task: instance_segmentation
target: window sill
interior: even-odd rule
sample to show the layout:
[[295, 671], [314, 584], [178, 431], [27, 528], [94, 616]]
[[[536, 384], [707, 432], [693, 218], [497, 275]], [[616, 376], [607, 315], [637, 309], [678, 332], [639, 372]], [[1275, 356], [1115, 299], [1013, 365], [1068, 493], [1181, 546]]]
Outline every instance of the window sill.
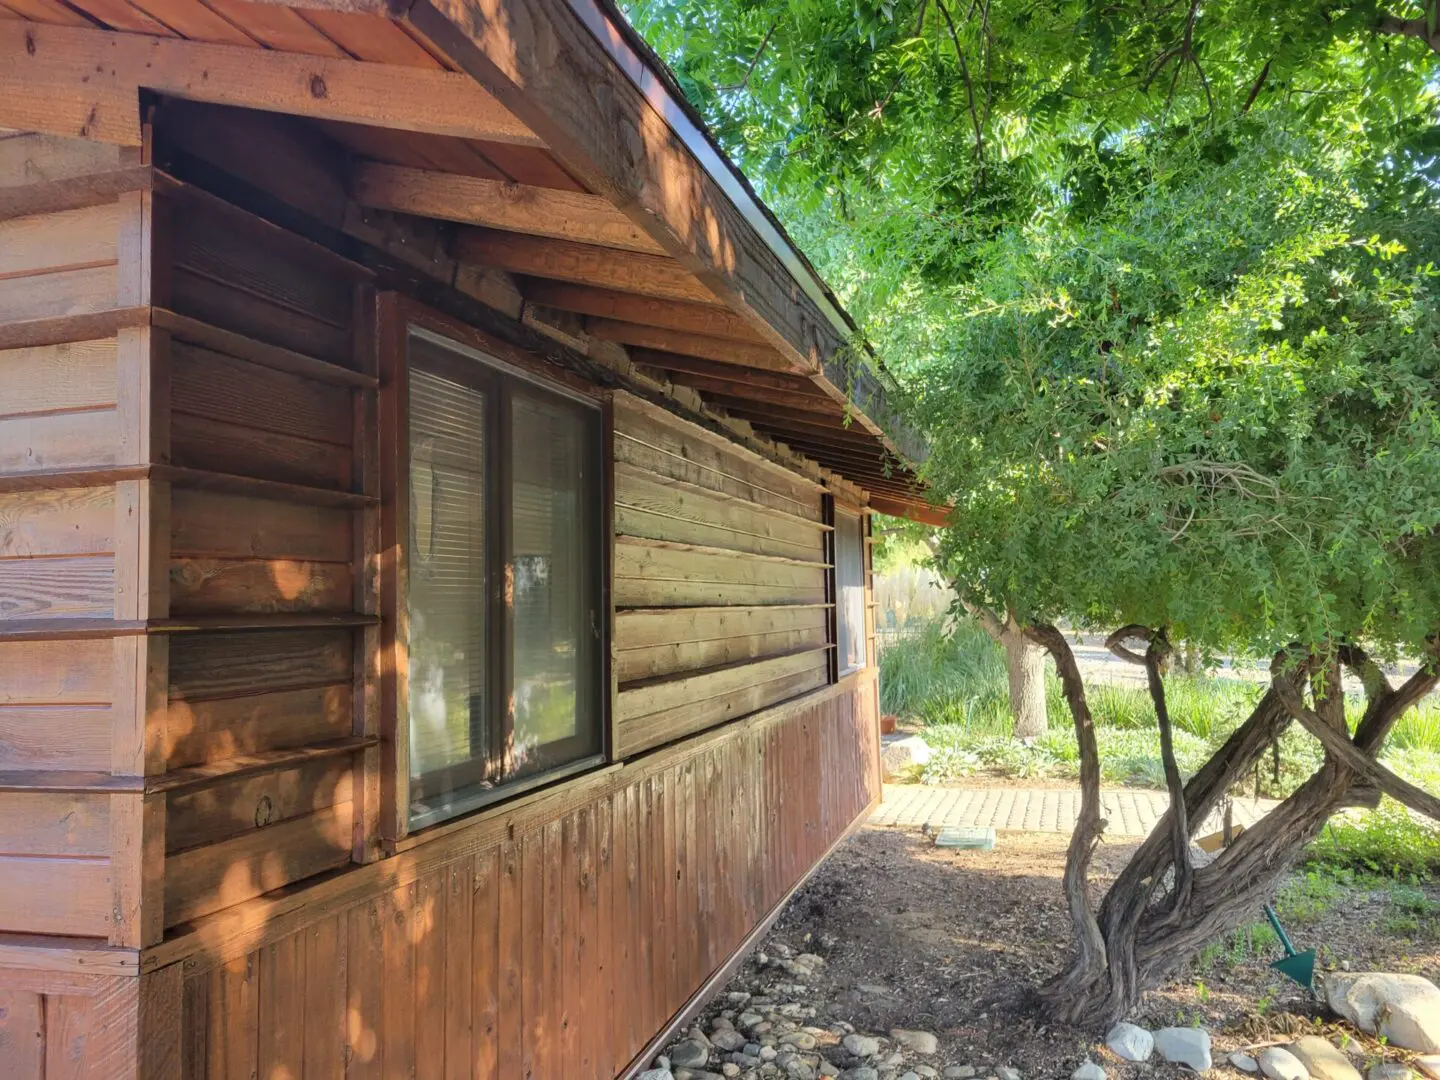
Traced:
[[619, 763], [607, 763], [602, 755], [593, 755], [568, 765], [513, 783], [475, 793], [460, 800], [448, 809], [449, 813], [436, 810], [417, 815], [410, 821], [410, 830], [406, 836], [386, 845], [387, 854], [395, 854], [421, 845], [461, 829], [473, 827], [479, 815], [498, 810], [517, 810], [555, 793], [553, 789], [582, 777], [589, 780], [608, 775], [622, 767]]

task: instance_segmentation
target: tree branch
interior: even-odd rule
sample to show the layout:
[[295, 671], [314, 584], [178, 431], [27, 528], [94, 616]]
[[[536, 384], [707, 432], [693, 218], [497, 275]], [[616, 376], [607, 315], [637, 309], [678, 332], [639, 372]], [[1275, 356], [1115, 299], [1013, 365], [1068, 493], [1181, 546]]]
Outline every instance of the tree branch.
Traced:
[[746, 89], [753, 74], [774, 33], [778, 27], [779, 19], [777, 18], [772, 23], [751, 59], [741, 82], [731, 85], [714, 87], [719, 92], [737, 92]]
[[1148, 628], [1138, 624], [1129, 624], [1114, 631], [1106, 640], [1106, 648], [1117, 657], [1127, 662], [1140, 666], [1145, 666], [1147, 662], [1146, 657], [1131, 650], [1124, 645], [1125, 640], [1138, 639], [1148, 643], [1153, 639], [1153, 632]]
[[1100, 787], [1100, 761], [1093, 720], [1086, 698], [1083, 681], [1073, 653], [1063, 634], [1055, 626], [1046, 624], [1027, 627], [1025, 633], [1030, 639], [1048, 651], [1054, 660], [1073, 719], [1080, 753], [1081, 808], [1068, 850], [1063, 882], [1068, 906], [1079, 944], [1077, 963], [1070, 970], [1074, 977], [1073, 986], [1068, 979], [1050, 989], [1058, 999], [1085, 982], [1099, 976], [1106, 967], [1106, 945], [1100, 930], [1088, 889], [1088, 868], [1106, 823], [1101, 816]]
[[1410, 36], [1423, 41], [1432, 51], [1440, 53], [1440, 26], [1434, 34], [1430, 33], [1425, 19], [1407, 19], [1391, 14], [1382, 14], [1372, 28], [1375, 33], [1385, 35]]
[[1329, 756], [1401, 803], [1440, 822], [1440, 799], [1394, 774], [1359, 748], [1324, 718], [1305, 706], [1299, 687], [1293, 677], [1284, 670], [1281, 654], [1272, 665], [1272, 685], [1285, 709], [1320, 742]]
[[1272, 63], [1273, 58], [1266, 61], [1257, 77], [1253, 82], [1241, 111], [1243, 115], [1248, 112], [1255, 102], [1268, 77]]
[[958, 34], [948, 9], [943, 0], [935, 0], [946, 22], [957, 56], [966, 90], [969, 110], [974, 131], [977, 161], [983, 162], [984, 144], [981, 125], [977, 110], [974, 89], [965, 55], [958, 38]]

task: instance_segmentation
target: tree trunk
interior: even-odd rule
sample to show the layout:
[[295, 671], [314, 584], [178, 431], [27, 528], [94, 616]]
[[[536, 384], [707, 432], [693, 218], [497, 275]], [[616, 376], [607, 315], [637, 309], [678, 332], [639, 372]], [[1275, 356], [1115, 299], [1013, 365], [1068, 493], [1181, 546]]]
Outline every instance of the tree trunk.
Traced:
[[1030, 641], [1020, 629], [1007, 627], [999, 639], [1005, 650], [1008, 681], [1010, 711], [1014, 722], [1014, 736], [1019, 739], [1036, 737], [1045, 734], [1048, 729], [1045, 677], [1046, 654], [1044, 649]]
[[[1294, 675], [1277, 667], [1271, 688], [1246, 721], [1183, 788], [1180, 816], [1166, 814], [1110, 887], [1097, 914], [1088, 906], [1088, 852], [1105, 822], [1079, 821], [1063, 879], [1077, 939], [1076, 955], [1036, 996], [1050, 1020], [1100, 1030], [1132, 1013], [1144, 991], [1158, 986], [1173, 969], [1214, 937], [1254, 918], [1261, 904], [1270, 899], [1305, 846], [1336, 811], [1350, 805], [1374, 805], [1378, 783], [1408, 805], [1439, 813], [1432, 796], [1397, 781], [1374, 760], [1395, 720], [1440, 682], [1440, 665], [1434, 657], [1403, 685], [1394, 689], [1356, 648], [1339, 650], [1346, 664], [1366, 675], [1370, 702], [1352, 741], [1344, 737], [1343, 695], [1335, 656], [1307, 658]], [[1327, 744], [1324, 765], [1294, 793], [1204, 868], [1188, 869], [1188, 831], [1209, 813], [1296, 717]], [[1030, 632], [1056, 659], [1080, 739], [1083, 796], [1092, 795], [1099, 764], [1087, 704], [1077, 668], [1062, 634]], [[1143, 662], [1122, 647], [1116, 653], [1146, 666], [1163, 734], [1169, 726], [1154, 648]], [[1310, 675], [1314, 709], [1305, 708], [1294, 679]], [[1172, 768], [1166, 770], [1172, 793], [1180, 786]]]

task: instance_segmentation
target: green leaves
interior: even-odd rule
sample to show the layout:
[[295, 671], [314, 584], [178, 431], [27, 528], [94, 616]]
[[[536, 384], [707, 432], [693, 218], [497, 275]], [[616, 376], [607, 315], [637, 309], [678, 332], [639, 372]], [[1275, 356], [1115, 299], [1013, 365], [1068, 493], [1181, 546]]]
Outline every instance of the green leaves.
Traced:
[[[1306, 2], [1115, 3], [922, 0], [636, 0], [633, 15], [855, 316], [907, 393], [901, 405], [930, 438], [929, 481], [957, 510], [943, 543], [944, 568], [985, 600], [1032, 618], [1159, 625], [1207, 647], [1266, 650], [1287, 642], [1357, 635], [1392, 649], [1412, 647], [1440, 623], [1440, 284], [1440, 110], [1433, 52], [1418, 37], [1377, 33], [1384, 10], [1366, 1], [1319, 11]], [[1437, 0], [1394, 14], [1434, 21]]]

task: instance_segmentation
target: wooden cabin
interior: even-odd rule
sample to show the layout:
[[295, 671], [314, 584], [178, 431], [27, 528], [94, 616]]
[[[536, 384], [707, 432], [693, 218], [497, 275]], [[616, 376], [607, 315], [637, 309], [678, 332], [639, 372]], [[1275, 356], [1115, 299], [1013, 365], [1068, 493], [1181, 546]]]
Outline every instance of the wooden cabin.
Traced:
[[607, 1079], [632, 1073], [720, 982], [810, 871], [878, 800], [877, 692], [870, 606], [869, 512], [927, 514], [875, 367], [849, 359], [847, 318], [621, 17], [598, 0], [0, 0], [0, 1077], [177, 1080]]

